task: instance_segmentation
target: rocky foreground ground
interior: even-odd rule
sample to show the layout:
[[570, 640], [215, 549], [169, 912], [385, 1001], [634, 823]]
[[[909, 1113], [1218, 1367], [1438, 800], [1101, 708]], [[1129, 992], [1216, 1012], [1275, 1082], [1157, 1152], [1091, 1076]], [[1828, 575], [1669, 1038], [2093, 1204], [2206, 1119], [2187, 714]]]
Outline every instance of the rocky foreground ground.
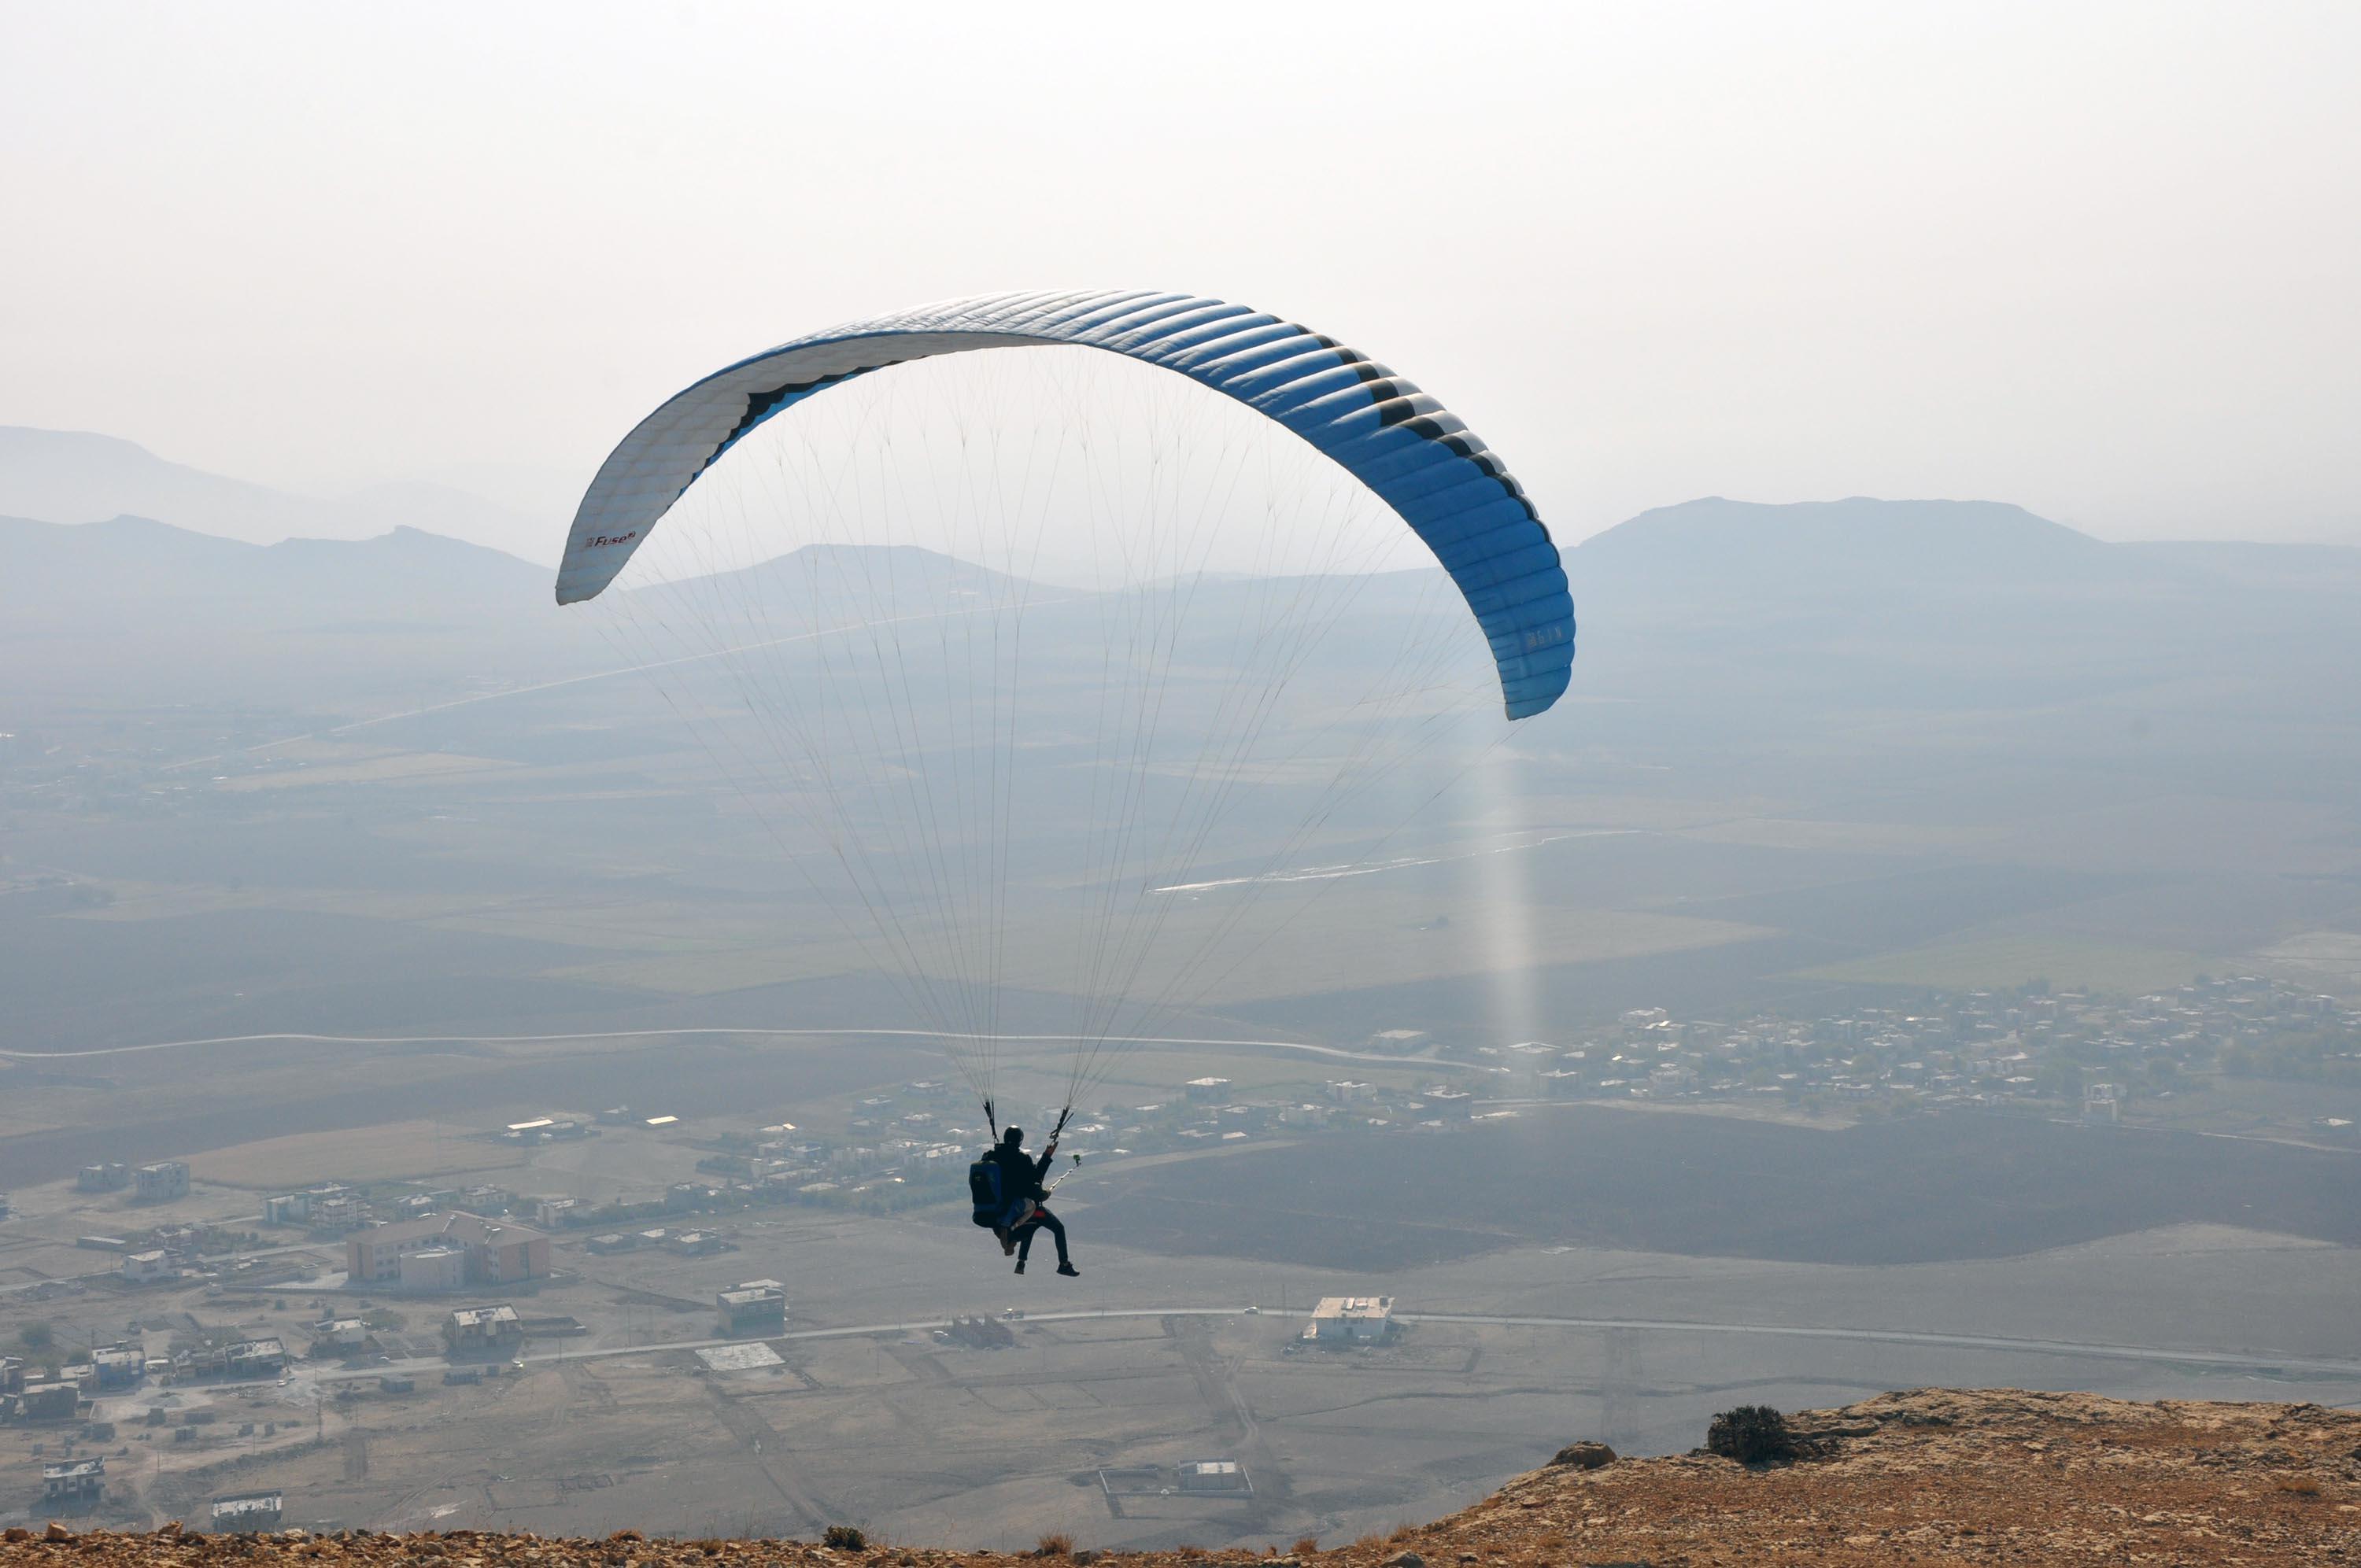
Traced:
[[481, 1533], [205, 1536], [171, 1528], [144, 1535], [8, 1530], [0, 1561], [74, 1568], [129, 1568], [305, 1559], [364, 1565], [425, 1563], [443, 1568], [998, 1568], [1047, 1556], [1116, 1568], [1580, 1568], [1584, 1565], [1996, 1563], [2361, 1563], [2361, 1414], [2309, 1405], [2118, 1401], [2087, 1395], [1920, 1390], [1789, 1417], [1801, 1451], [1794, 1461], [1752, 1468], [1708, 1453], [1624, 1461], [1585, 1442], [1460, 1514], [1383, 1537], [1289, 1552], [1098, 1553], [1057, 1542], [1025, 1557], [878, 1543], [830, 1546], [788, 1541], [573, 1540]]

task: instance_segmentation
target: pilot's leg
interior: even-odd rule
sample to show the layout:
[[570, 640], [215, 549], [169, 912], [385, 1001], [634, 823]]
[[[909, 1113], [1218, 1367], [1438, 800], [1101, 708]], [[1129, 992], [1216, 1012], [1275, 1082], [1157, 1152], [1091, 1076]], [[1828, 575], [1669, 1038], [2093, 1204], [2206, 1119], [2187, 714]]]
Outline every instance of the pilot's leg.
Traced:
[[[1066, 1232], [1061, 1221], [1046, 1210], [1037, 1210], [1036, 1216], [1038, 1223], [1037, 1228], [1047, 1228], [1052, 1235], [1056, 1245], [1060, 1264], [1064, 1266], [1069, 1261]], [[1029, 1245], [1032, 1232], [1028, 1231], [1027, 1239]]]

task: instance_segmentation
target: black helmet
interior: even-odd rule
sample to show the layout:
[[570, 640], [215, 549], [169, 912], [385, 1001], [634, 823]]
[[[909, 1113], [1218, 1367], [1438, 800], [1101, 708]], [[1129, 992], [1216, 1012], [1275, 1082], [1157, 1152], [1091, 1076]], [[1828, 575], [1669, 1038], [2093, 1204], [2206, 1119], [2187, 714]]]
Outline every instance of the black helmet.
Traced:
[[1004, 1130], [1003, 1142], [1011, 1146], [1020, 1146], [1023, 1139], [1023, 1130], [1019, 1127], [1012, 1125]]

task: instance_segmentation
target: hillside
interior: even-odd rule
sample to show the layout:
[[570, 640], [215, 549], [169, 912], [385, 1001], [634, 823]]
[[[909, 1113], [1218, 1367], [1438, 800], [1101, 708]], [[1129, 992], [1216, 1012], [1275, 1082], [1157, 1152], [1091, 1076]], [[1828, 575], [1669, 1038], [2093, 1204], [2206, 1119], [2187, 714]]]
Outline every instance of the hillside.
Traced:
[[[1072, 1553], [1071, 1561], [1169, 1568], [1267, 1563], [1273, 1568], [1434, 1568], [1492, 1565], [1987, 1563], [2323, 1563], [2361, 1562], [2361, 1415], [2312, 1405], [2167, 1401], [2136, 1403], [2078, 1394], [1919, 1389], [1789, 1418], [1807, 1453], [1796, 1462], [1753, 1469], [1705, 1453], [1628, 1461], [1575, 1448], [1456, 1516], [1325, 1550], [1258, 1557], [1247, 1552]], [[133, 1568], [225, 1562], [532, 1563], [540, 1568], [716, 1568], [792, 1563], [890, 1568], [987, 1568], [1040, 1559], [884, 1543], [837, 1550], [788, 1541], [648, 1541], [629, 1530], [600, 1541], [478, 1533], [310, 1536], [296, 1529], [257, 1541], [184, 1534], [176, 1523], [150, 1535], [80, 1534], [55, 1523], [43, 1531], [7, 1531], [12, 1562]]]
[[496, 550], [401, 524], [364, 538], [298, 537], [263, 545], [130, 514], [72, 525], [0, 514], [0, 553], [13, 567], [0, 581], [0, 646], [16, 674], [9, 729], [93, 707], [115, 713], [192, 704], [235, 708], [291, 707], [307, 715], [360, 718], [486, 687], [572, 675], [610, 661], [590, 627], [565, 622], [549, 600], [547, 570]]
[[291, 538], [360, 541], [402, 525], [480, 541], [545, 563], [553, 562], [564, 532], [557, 520], [528, 518], [488, 499], [446, 487], [417, 482], [384, 483], [334, 499], [302, 495], [171, 462], [130, 441], [98, 433], [0, 425], [0, 514], [77, 525], [128, 514], [247, 543], [269, 543]]
[[540, 607], [546, 597], [547, 570], [489, 548], [401, 524], [367, 539], [294, 538], [262, 546], [128, 514], [75, 526], [0, 515], [0, 550], [16, 567], [0, 586], [0, 606], [17, 632], [38, 619], [93, 630], [109, 612], [126, 619], [159, 615], [199, 620], [227, 617], [276, 630], [359, 611], [427, 625], [447, 619], [452, 606], [504, 610]]
[[1583, 571], [1642, 572], [1733, 590], [1751, 586], [1755, 592], [1824, 591], [1843, 587], [2094, 580], [2124, 571], [2127, 553], [2010, 504], [1985, 501], [1889, 499], [1858, 497], [1835, 501], [1773, 504], [1737, 501], [1716, 497], [1653, 509], [1582, 542], [1572, 557]]

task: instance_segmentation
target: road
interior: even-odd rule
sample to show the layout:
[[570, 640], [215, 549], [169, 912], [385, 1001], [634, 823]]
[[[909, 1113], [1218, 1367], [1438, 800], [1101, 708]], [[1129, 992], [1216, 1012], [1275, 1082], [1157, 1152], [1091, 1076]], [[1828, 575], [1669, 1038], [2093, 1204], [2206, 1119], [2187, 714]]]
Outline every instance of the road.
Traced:
[[[0, 1048], [0, 1058], [47, 1062], [240, 1044], [412, 1045], [520, 1045], [684, 1037], [975, 1039], [983, 1036], [932, 1029], [853, 1028], [680, 1027], [619, 1031], [514, 1035], [456, 1034], [366, 1036], [287, 1032], [166, 1041], [51, 1052]], [[1463, 1073], [1499, 1070], [1425, 1058], [1364, 1052], [1297, 1041], [1174, 1036], [1123, 1036], [1103, 1042], [1114, 1045], [1262, 1049], [1306, 1054], [1331, 1059]], [[1001, 1044], [1056, 1044], [1101, 1043], [1094, 1037], [1063, 1034], [1006, 1034], [990, 1036]]]
[[[1916, 1345], [2132, 1362], [2159, 1365], [2215, 1367], [2263, 1376], [2297, 1373], [2361, 1380], [2361, 1361], [1988, 1335], [1950, 1334], [1888, 1329], [1687, 1321], [1401, 1312], [1400, 1322], [1548, 1328], [1581, 1331], [1630, 1330], [1668, 1333], [1699, 1333]], [[1279, 1310], [1267, 1305], [1114, 1308], [1027, 1312], [1027, 1323], [1172, 1317], [1235, 1317], [1255, 1313], [1279, 1315]], [[539, 1352], [522, 1356], [528, 1365], [700, 1349], [748, 1343], [741, 1337]], [[950, 1326], [946, 1319], [802, 1329], [763, 1338], [771, 1343], [928, 1332]], [[442, 1358], [422, 1358], [360, 1370], [312, 1374], [319, 1382], [368, 1381], [382, 1376], [440, 1371], [455, 1364]]]

